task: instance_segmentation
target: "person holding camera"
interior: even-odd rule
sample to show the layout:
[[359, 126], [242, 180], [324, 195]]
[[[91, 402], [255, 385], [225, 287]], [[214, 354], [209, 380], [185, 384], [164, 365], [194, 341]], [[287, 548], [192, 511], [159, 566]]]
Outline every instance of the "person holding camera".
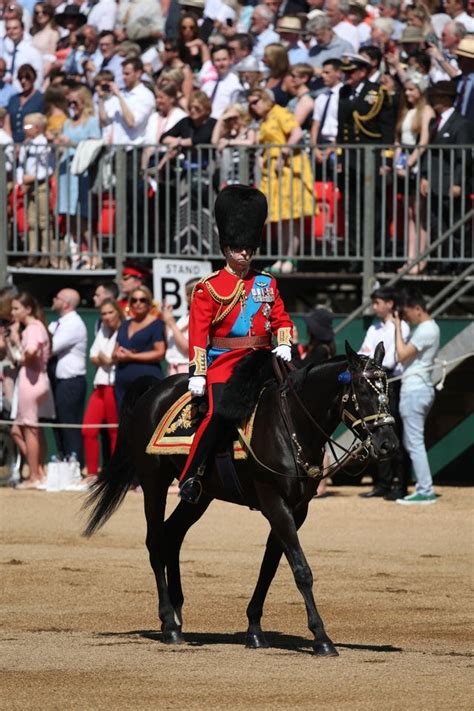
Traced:
[[[378, 287], [371, 295], [373, 312], [377, 318], [376, 322], [369, 327], [359, 352], [373, 358], [378, 342], [383, 341], [385, 352], [383, 365], [387, 372], [389, 377], [399, 377], [403, 371], [403, 367], [398, 359], [395, 346], [395, 328], [392, 318], [395, 308], [397, 297], [395, 290], [390, 287]], [[400, 380], [396, 380], [390, 384], [389, 396], [391, 413], [395, 418], [397, 433], [400, 440], [400, 449], [390, 461], [377, 463], [376, 468], [375, 485], [371, 491], [359, 495], [363, 498], [383, 497], [387, 500], [395, 500], [405, 495], [407, 490], [406, 473], [407, 455], [402, 447], [403, 425], [399, 414]], [[403, 319], [400, 323], [401, 335], [404, 341], [408, 339], [410, 330], [408, 325]]]

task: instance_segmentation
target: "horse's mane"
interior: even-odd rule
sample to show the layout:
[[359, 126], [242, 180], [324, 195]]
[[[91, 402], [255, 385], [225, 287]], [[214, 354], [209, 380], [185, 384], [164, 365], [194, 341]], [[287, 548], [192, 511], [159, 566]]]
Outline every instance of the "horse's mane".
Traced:
[[343, 363], [347, 363], [347, 357], [344, 355], [339, 355], [333, 357], [326, 361], [317, 364], [311, 363], [300, 368], [300, 369], [293, 371], [288, 375], [296, 391], [301, 391], [304, 389], [308, 374], [319, 373], [323, 375], [326, 370], [328, 371], [333, 369], [335, 365], [339, 365]]

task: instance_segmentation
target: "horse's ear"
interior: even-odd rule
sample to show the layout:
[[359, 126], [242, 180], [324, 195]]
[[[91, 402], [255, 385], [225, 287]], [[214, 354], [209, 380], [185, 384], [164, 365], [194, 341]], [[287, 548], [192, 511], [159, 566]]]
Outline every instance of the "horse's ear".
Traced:
[[374, 357], [373, 360], [380, 368], [382, 365], [385, 354], [385, 349], [384, 344], [381, 340], [377, 345], [374, 353]]
[[351, 367], [356, 368], [360, 366], [360, 359], [357, 353], [353, 349], [347, 340], [345, 342], [345, 349], [349, 364]]

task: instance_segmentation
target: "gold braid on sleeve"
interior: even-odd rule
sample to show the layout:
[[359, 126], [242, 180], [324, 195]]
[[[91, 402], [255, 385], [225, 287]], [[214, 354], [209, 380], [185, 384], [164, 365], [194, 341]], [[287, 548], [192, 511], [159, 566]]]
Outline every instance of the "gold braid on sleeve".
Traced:
[[283, 327], [278, 329], [277, 334], [277, 342], [278, 346], [283, 345], [291, 346], [291, 327]]
[[207, 356], [206, 349], [194, 345], [194, 355], [193, 360], [191, 360], [189, 364], [190, 372], [195, 376], [206, 376], [207, 372]]

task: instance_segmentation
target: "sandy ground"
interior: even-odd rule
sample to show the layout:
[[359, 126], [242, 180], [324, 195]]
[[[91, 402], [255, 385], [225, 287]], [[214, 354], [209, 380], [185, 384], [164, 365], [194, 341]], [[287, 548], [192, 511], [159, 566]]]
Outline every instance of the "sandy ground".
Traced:
[[133, 492], [105, 528], [91, 540], [80, 538], [80, 494], [0, 491], [2, 607], [1, 672], [0, 709], [72, 709], [241, 708], [410, 709], [473, 709], [472, 601], [469, 588], [472, 572], [472, 488], [443, 488], [436, 506], [406, 508], [386, 501], [360, 499], [354, 488], [341, 488], [327, 498], [313, 502], [300, 538], [314, 573], [316, 596], [326, 627], [341, 655], [337, 658], [318, 658], [312, 654], [304, 607], [286, 564], [282, 564], [270, 593], [263, 622], [272, 648], [258, 651], [244, 649], [245, 609], [255, 582], [267, 533], [267, 524], [260, 514], [217, 502], [189, 534], [181, 557], [185, 592], [185, 629], [188, 645], [171, 648], [160, 643], [154, 583], [143, 542], [145, 533], [142, 496]]

